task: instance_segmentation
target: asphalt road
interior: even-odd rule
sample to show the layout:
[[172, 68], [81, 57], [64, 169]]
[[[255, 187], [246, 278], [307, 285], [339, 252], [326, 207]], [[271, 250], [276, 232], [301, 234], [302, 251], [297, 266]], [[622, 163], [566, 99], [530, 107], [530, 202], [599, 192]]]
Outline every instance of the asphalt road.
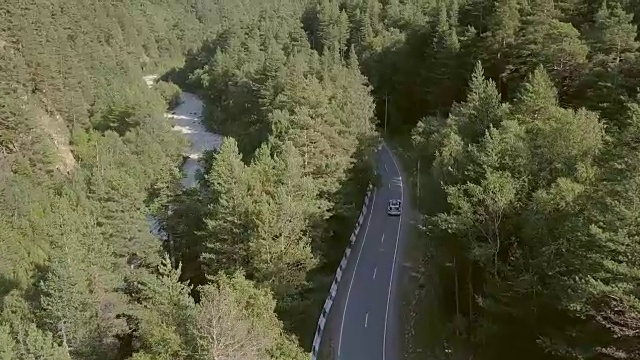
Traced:
[[[408, 206], [399, 162], [387, 146], [378, 151], [377, 171], [381, 178], [381, 183], [372, 194], [370, 208], [360, 230], [357, 240], [336, 295], [336, 301], [331, 311], [329, 336], [325, 337], [331, 344], [330, 353], [323, 357], [329, 359], [352, 360], [395, 360], [401, 358], [401, 330], [399, 324], [397, 289], [401, 255], [406, 236], [407, 221], [404, 215]], [[390, 199], [402, 199], [402, 216], [389, 216], [386, 211]]]

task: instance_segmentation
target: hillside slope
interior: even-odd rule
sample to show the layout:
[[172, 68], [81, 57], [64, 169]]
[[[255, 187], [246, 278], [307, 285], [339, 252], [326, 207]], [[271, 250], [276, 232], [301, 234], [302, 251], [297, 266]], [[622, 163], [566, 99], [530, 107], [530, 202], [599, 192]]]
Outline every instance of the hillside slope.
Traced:
[[161, 93], [148, 89], [141, 80], [143, 72], [179, 62], [184, 51], [201, 41], [207, 30], [199, 18], [206, 18], [206, 10], [199, 3], [140, 1], [69, 1], [6, 1], [0, 4], [0, 100], [0, 226], [2, 251], [0, 255], [0, 332], [2, 357], [11, 359], [122, 358], [133, 350], [129, 337], [135, 327], [134, 284], [150, 278], [160, 261], [161, 245], [150, 233], [144, 216], [157, 198], [152, 192], [169, 191], [180, 176], [175, 172], [185, 142], [177, 136], [163, 116], [166, 105]]

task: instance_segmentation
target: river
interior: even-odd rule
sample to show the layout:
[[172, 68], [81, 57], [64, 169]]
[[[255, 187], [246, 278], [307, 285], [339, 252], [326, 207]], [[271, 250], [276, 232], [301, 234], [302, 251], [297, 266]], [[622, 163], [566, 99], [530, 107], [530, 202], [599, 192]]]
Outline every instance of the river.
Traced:
[[[196, 175], [197, 171], [200, 167], [199, 160], [205, 151], [219, 148], [222, 141], [222, 136], [208, 131], [202, 122], [203, 104], [202, 100], [195, 94], [187, 92], [182, 92], [179, 105], [169, 113], [165, 114], [165, 118], [173, 123], [173, 129], [183, 134], [189, 140], [190, 145], [184, 154], [187, 158], [182, 168], [184, 176], [182, 180], [182, 185], [186, 188], [197, 186]], [[152, 233], [157, 236], [162, 238], [166, 238], [160, 230], [158, 220], [148, 215]], [[152, 87], [158, 75], [148, 75], [143, 78], [148, 86]]]

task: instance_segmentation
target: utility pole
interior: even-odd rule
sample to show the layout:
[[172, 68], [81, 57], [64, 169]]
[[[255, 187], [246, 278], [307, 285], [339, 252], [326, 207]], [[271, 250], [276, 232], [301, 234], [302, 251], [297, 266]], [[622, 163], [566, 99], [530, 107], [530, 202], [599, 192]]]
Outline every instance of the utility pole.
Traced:
[[60, 323], [60, 329], [62, 337], [63, 342], [63, 346], [68, 356], [70, 352], [70, 349], [68, 345], [66, 331], [65, 322], [64, 318]]
[[420, 158], [418, 158], [417, 167], [417, 204], [419, 208], [420, 202], [420, 162]]
[[455, 254], [453, 257], [453, 269], [454, 273], [455, 291], [455, 295], [456, 317], [456, 334], [459, 338], [460, 334], [459, 324], [460, 314], [459, 290], [458, 278], [457, 263]]
[[170, 251], [170, 257], [171, 265], [173, 269], [176, 269], [175, 258], [174, 240], [173, 239], [170, 233], [166, 232], [165, 232], [167, 236], [167, 239], [169, 243]]
[[388, 95], [389, 94], [385, 93], [385, 109], [384, 126], [384, 131], [386, 135], [387, 123], [387, 115], [388, 111], [387, 110], [387, 105]]

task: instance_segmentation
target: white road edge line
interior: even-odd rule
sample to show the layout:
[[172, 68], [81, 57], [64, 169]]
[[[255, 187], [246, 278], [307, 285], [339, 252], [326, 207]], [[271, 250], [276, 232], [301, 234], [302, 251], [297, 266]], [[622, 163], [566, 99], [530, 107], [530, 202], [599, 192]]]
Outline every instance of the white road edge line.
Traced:
[[[390, 298], [393, 281], [394, 272], [396, 264], [397, 256], [397, 252], [399, 239], [399, 235], [401, 227], [403, 214], [401, 214], [400, 219], [398, 226], [394, 255], [390, 278], [389, 283], [388, 293], [385, 316], [384, 332], [383, 337], [383, 348], [382, 359], [384, 360], [386, 356], [386, 339], [388, 318]], [[393, 161], [399, 176], [402, 185], [402, 180], [399, 168], [393, 155], [384, 142], [384, 147], [387, 151], [391, 157]], [[404, 193], [403, 188], [401, 185], [401, 201], [403, 205], [404, 203], [403, 199]]]
[[356, 259], [356, 263], [353, 271], [349, 286], [341, 321], [339, 338], [338, 341], [338, 357], [340, 356], [342, 335], [345, 317], [349, 301], [349, 298], [353, 282], [356, 274], [359, 261], [362, 251], [365, 245], [370, 222], [373, 212], [373, 207], [375, 203], [376, 193], [376, 188], [373, 192], [373, 197], [371, 201], [371, 207], [369, 210], [369, 216], [362, 243]]
[[375, 279], [377, 270], [377, 266], [376, 268], [375, 266], [373, 274], [373, 279]]
[[365, 317], [365, 323], [364, 325], [366, 329], [368, 322], [368, 312], [366, 312]]

